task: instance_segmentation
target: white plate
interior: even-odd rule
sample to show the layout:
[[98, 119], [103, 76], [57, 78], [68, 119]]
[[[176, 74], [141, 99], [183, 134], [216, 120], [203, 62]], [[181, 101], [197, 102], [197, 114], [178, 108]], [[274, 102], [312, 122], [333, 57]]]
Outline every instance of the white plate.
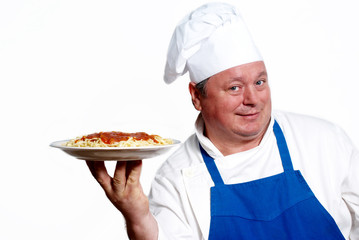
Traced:
[[173, 144], [167, 145], [154, 146], [138, 147], [107, 147], [71, 147], [63, 146], [68, 140], [57, 141], [50, 144], [51, 147], [59, 148], [68, 154], [72, 156], [82, 160], [97, 161], [122, 161], [139, 160], [146, 159], [158, 156], [165, 153], [173, 147], [179, 144], [181, 142], [173, 139]]

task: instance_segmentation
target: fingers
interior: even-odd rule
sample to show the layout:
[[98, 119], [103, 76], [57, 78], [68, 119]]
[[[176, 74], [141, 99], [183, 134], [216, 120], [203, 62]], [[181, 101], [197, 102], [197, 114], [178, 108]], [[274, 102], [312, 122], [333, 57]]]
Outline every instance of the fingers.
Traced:
[[117, 161], [116, 166], [114, 173], [114, 175], [112, 181], [112, 185], [115, 191], [118, 192], [122, 192], [125, 190], [126, 180], [126, 168], [127, 162], [125, 161]]
[[126, 175], [127, 173], [127, 184], [137, 184], [140, 182], [140, 178], [142, 167], [142, 160], [139, 160], [135, 161], [127, 162]]
[[90, 171], [95, 179], [96, 179], [103, 189], [107, 192], [111, 191], [111, 178], [108, 173], [106, 169], [105, 165], [103, 161], [86, 161], [87, 166], [88, 166]]
[[142, 160], [135, 161], [117, 161], [113, 179], [108, 173], [104, 161], [86, 161], [86, 163], [94, 177], [98, 182], [104, 190], [107, 196], [110, 200], [120, 211], [125, 209], [122, 205], [127, 201], [132, 202], [133, 199], [139, 199], [143, 198], [143, 193], [142, 188], [140, 182], [140, 178], [142, 166]]
[[117, 209], [124, 215], [125, 219], [137, 222], [149, 213], [148, 197], [143, 192], [140, 182], [140, 178], [142, 166], [142, 160], [136, 161], [117, 161], [113, 178], [108, 173], [104, 161], [86, 161], [87, 164], [92, 174], [104, 190], [108, 198]]
[[118, 161], [116, 165], [116, 168], [114, 173], [113, 182], [113, 187], [115, 191], [119, 191], [121, 192], [125, 190], [126, 186], [135, 185], [141, 184], [140, 183], [140, 177], [142, 166], [142, 160], [137, 160], [139, 161]]

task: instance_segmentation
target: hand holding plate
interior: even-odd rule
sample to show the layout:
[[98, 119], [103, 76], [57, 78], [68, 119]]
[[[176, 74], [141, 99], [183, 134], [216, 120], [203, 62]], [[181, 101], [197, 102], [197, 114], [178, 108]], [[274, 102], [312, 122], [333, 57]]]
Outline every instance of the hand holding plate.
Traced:
[[147, 196], [144, 193], [140, 181], [140, 177], [142, 166], [142, 160], [135, 161], [118, 161], [115, 170], [113, 178], [108, 173], [103, 161], [86, 161], [87, 164], [92, 174], [104, 190], [106, 195], [113, 204], [123, 215], [125, 219], [128, 233], [130, 239], [157, 239], [158, 231], [157, 223], [149, 210], [149, 205]]

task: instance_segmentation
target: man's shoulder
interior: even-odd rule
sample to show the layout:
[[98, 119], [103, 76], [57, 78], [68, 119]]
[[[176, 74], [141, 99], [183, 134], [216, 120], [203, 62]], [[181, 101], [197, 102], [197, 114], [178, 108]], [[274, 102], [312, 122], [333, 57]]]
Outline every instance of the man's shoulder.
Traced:
[[199, 157], [198, 159], [199, 149], [198, 140], [195, 134], [192, 134], [187, 140], [180, 144], [180, 145], [168, 158], [162, 165], [158, 171], [158, 174], [163, 175], [173, 174], [180, 173], [181, 170], [188, 167], [198, 163], [200, 162]]
[[328, 120], [319, 117], [301, 114], [282, 111], [276, 111], [272, 113], [276, 120], [281, 127], [285, 135], [287, 134], [295, 138], [300, 138], [305, 140], [309, 142], [318, 141], [338, 143], [339, 142], [343, 142], [347, 143], [349, 140], [346, 133], [341, 127], [334, 123]]
[[323, 130], [334, 130], [334, 131], [339, 127], [335, 124], [325, 119], [319, 117], [308, 115], [290, 112], [275, 110], [277, 111], [273, 111], [273, 115], [276, 121], [277, 120], [279, 124], [285, 128], [287, 127], [298, 128], [312, 129]]

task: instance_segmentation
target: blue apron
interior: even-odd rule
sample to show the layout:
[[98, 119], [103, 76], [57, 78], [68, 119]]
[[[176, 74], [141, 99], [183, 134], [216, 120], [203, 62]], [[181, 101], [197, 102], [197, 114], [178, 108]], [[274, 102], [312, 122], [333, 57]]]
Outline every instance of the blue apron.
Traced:
[[276, 120], [273, 129], [276, 137], [284, 172], [276, 175], [244, 183], [228, 185], [224, 184], [213, 158], [210, 157], [200, 145], [201, 152], [205, 163], [215, 185], [211, 190], [211, 222], [210, 226], [209, 239], [226, 239], [224, 240], [237, 239], [262, 240], [266, 239], [275, 240], [287, 239], [294, 240], [320, 240], [345, 239], [339, 229], [334, 220], [316, 198], [304, 179], [299, 170], [294, 171], [290, 156], [284, 136]]

